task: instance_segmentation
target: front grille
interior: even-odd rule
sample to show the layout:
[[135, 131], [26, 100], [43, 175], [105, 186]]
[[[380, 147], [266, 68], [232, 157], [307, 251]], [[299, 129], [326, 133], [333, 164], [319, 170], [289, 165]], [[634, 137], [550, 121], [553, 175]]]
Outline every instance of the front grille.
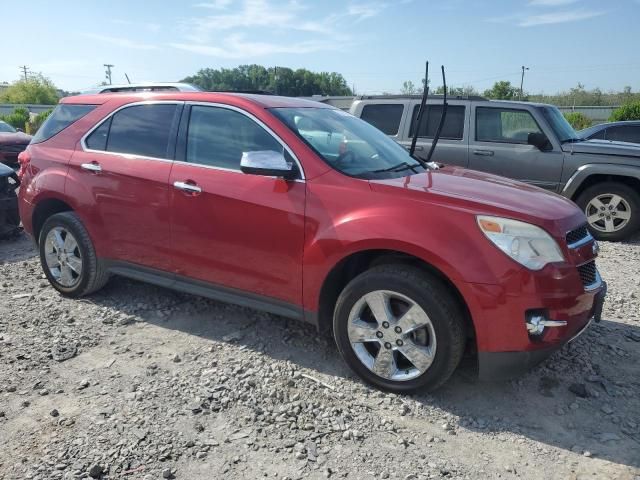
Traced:
[[573, 244], [577, 243], [587, 237], [589, 234], [586, 224], [582, 226], [567, 233], [566, 237], [566, 241], [569, 246]]
[[584, 287], [587, 287], [596, 283], [597, 279], [597, 271], [595, 261], [591, 261], [578, 267], [579, 274]]

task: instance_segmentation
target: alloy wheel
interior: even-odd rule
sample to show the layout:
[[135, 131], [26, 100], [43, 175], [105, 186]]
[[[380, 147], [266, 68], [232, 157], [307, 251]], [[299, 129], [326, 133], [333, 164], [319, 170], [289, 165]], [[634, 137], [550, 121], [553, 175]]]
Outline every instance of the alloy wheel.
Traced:
[[629, 222], [631, 218], [631, 208], [628, 202], [624, 198], [619, 195], [606, 193], [597, 196], [590, 200], [585, 209], [585, 214], [590, 225], [594, 229], [598, 231], [607, 233], [619, 231], [625, 227]]
[[396, 292], [385, 290], [376, 290], [365, 295], [356, 302], [350, 312], [348, 322], [348, 336], [353, 350], [358, 358], [370, 371], [383, 378], [395, 381], [405, 381], [413, 379], [425, 373], [434, 361], [437, 343], [433, 325], [423, 308], [410, 298]]
[[63, 227], [55, 227], [48, 232], [45, 242], [45, 261], [51, 275], [61, 286], [69, 288], [74, 286], [79, 280], [82, 273], [83, 263], [77, 240], [68, 230]]

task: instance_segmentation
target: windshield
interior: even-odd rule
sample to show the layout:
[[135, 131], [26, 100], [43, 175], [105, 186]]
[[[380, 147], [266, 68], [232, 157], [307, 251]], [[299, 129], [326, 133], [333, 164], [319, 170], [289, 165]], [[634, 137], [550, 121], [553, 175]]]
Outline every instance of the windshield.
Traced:
[[0, 133], [16, 133], [16, 129], [15, 129], [10, 125], [3, 121], [0, 121]]
[[568, 122], [557, 107], [553, 106], [544, 106], [540, 108], [545, 118], [561, 143], [581, 140], [582, 139]]
[[341, 110], [328, 108], [274, 108], [270, 110], [290, 129], [304, 141], [323, 159], [333, 168], [349, 176], [366, 179], [378, 179], [399, 177], [425, 170], [418, 161], [412, 158], [404, 148], [371, 125]]

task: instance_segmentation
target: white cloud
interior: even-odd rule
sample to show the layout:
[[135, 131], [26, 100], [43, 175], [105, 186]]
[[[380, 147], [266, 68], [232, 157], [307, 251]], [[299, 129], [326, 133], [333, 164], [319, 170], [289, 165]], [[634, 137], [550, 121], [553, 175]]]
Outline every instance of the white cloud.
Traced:
[[606, 13], [602, 11], [582, 10], [572, 10], [570, 11], [563, 11], [527, 16], [519, 20], [517, 24], [522, 27], [529, 27], [543, 25], [556, 24], [580, 21], [600, 16]]
[[198, 3], [194, 5], [195, 7], [212, 9], [219, 10], [225, 9], [233, 3], [233, 0], [211, 0], [207, 2]]
[[147, 44], [125, 38], [91, 33], [84, 33], [83, 36], [96, 40], [111, 44], [117, 46], [127, 48], [142, 50], [153, 50], [159, 48], [155, 45]]
[[529, 0], [529, 5], [534, 6], [539, 6], [552, 7], [563, 6], [575, 3], [579, 0]]
[[[355, 21], [361, 21], [375, 16], [392, 4], [385, 1], [373, 1], [366, 3], [349, 3], [343, 12], [335, 12], [324, 15], [310, 14], [311, 5], [304, 5], [298, 0], [287, 0], [283, 2], [276, 2], [272, 0], [215, 0], [202, 3], [193, 6], [215, 10], [210, 14], [191, 17], [181, 22], [182, 40], [170, 42], [170, 46], [183, 50], [201, 54], [226, 58], [236, 58], [283, 53], [301, 54], [323, 50], [330, 50], [344, 47], [352, 38], [349, 27]], [[399, 0], [404, 4], [412, 0]], [[291, 41], [291, 35], [295, 35], [295, 41]], [[323, 6], [314, 4], [315, 9]]]
[[236, 35], [228, 36], [220, 45], [210, 45], [187, 43], [171, 43], [170, 46], [182, 50], [204, 55], [233, 59], [238, 58], [247, 58], [256, 57], [274, 54], [304, 54], [318, 51], [331, 49], [336, 46], [320, 41], [307, 41], [282, 44], [267, 42], [247, 40], [243, 35]]

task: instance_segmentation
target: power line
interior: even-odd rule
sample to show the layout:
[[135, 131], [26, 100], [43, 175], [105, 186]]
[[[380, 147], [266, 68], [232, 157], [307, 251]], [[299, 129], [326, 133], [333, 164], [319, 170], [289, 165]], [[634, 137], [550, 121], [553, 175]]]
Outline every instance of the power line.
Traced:
[[105, 68], [105, 78], [108, 79], [108, 82], [110, 86], [112, 83], [112, 74], [111, 69], [116, 65], [110, 64], [103, 64], [103, 65]]

